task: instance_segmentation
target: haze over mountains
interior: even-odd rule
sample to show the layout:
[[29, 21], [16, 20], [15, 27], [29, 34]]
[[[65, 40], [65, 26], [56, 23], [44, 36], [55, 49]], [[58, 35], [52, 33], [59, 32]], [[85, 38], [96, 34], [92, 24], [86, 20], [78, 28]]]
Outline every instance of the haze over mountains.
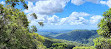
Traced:
[[99, 36], [96, 31], [97, 30], [39, 30], [37, 33], [46, 37], [58, 39], [68, 40], [69, 41], [77, 41], [75, 42], [86, 43], [84, 44], [91, 42], [92, 43], [94, 38], [99, 37]]
[[39, 29], [37, 33], [44, 36], [49, 36], [53, 34], [56, 35], [54, 34], [66, 33], [71, 31], [73, 30], [69, 30], [61, 29], [62, 30], [58, 29], [40, 29], [40, 31]]

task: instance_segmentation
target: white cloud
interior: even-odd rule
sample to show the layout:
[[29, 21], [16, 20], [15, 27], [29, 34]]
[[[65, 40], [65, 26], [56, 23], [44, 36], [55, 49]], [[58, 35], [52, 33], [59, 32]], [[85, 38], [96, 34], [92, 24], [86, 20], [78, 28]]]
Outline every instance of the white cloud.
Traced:
[[87, 2], [98, 3], [99, 3], [100, 0], [86, 0]]
[[47, 1], [45, 0], [24, 0], [27, 1], [35, 2], [40, 1]]
[[82, 0], [71, 0], [71, 4], [72, 3], [76, 5], [80, 5], [86, 2]]
[[89, 20], [84, 18], [85, 16], [92, 16], [90, 14], [83, 12], [72, 12], [72, 13], [69, 17], [63, 18], [62, 17], [59, 24], [61, 25], [65, 24], [74, 25], [95, 25], [95, 26], [99, 23], [97, 22], [101, 22], [100, 21], [103, 17], [100, 15], [94, 15], [91, 17], [90, 18]]
[[72, 17], [71, 19], [71, 16], [68, 20], [71, 26], [72, 25], [82, 25], [87, 24], [87, 20], [82, 17]]
[[29, 21], [31, 22], [30, 25], [34, 25], [38, 23], [36, 22], [44, 22], [44, 24], [51, 25], [94, 25], [99, 24], [97, 23], [101, 20], [99, 19], [102, 19], [102, 16], [98, 15], [93, 15], [95, 16], [90, 17], [90, 20], [83, 18], [87, 16], [91, 16], [90, 14], [83, 12], [73, 12], [68, 16], [70, 17], [60, 18], [58, 16], [54, 15], [50, 16], [44, 15], [38, 15], [38, 19], [34, 19], [32, 16], [31, 17], [29, 13], [27, 16]]
[[53, 16], [48, 18], [48, 22], [51, 23], [58, 23], [59, 21], [59, 17], [55, 15], [53, 15]]
[[58, 16], [54, 15], [50, 17], [46, 15], [38, 15], [38, 19], [34, 19], [33, 15], [32, 17], [31, 14], [27, 14], [27, 17], [29, 21], [30, 23], [31, 21], [30, 25], [35, 25], [35, 22], [37, 25], [37, 22], [44, 22], [44, 24], [48, 24], [51, 25], [59, 23], [60, 19], [59, 21], [60, 18]]
[[106, 5], [111, 8], [111, 0], [107, 0], [109, 1], [100, 1], [100, 3]]
[[88, 2], [97, 3], [95, 4], [99, 3], [100, 0], [71, 0], [71, 4], [72, 3], [76, 5], [81, 5], [86, 2]]
[[51, 15], [57, 13], [62, 12], [64, 8], [66, 5], [70, 0], [48, 0], [44, 1], [40, 1], [36, 2], [35, 6], [32, 2], [29, 1], [28, 4], [28, 8], [29, 6], [28, 10], [23, 11], [26, 13], [33, 13], [33, 12], [38, 14], [45, 15]]
[[3, 1], [1, 2], [0, 3], [1, 4], [5, 4], [5, 2]]
[[37, 15], [37, 19], [36, 19], [32, 16], [31, 16], [30, 12], [28, 15], [27, 13], [27, 17], [29, 21], [31, 21], [42, 22], [47, 23], [48, 21], [49, 16], [45, 15], [43, 15], [35, 14]]
[[[34, 19], [34, 17], [31, 16], [30, 14], [27, 15], [28, 20], [31, 21], [32, 24], [34, 24], [35, 22], [44, 22], [45, 24], [49, 24], [49, 25], [65, 25], [68, 24], [68, 25], [80, 25], [80, 24], [87, 24], [87, 22], [88, 20], [87, 20], [84, 18], [85, 16], [89, 16], [91, 14], [85, 13], [85, 12], [72, 12], [72, 14], [69, 17], [66, 17], [66, 18], [60, 18], [58, 16], [54, 15], [50, 17], [46, 15], [38, 15], [38, 19]], [[33, 22], [34, 22], [34, 23]]]
[[34, 9], [32, 8], [34, 7], [33, 2], [28, 2], [28, 10], [24, 10], [25, 13], [33, 13]]
[[108, 2], [104, 1], [100, 1], [101, 4], [106, 4]]
[[60, 24], [64, 24], [75, 25], [87, 24], [88, 19], [87, 21], [84, 17], [85, 16], [89, 16], [90, 14], [83, 12], [72, 12], [72, 13], [69, 17], [63, 18], [61, 18], [60, 23]]
[[89, 16], [90, 14], [83, 12], [71, 12], [73, 13], [69, 16], [72, 17], [80, 17]]
[[100, 23], [100, 21], [103, 17], [99, 15], [94, 15], [96, 16], [92, 16], [90, 19], [90, 24], [98, 24], [99, 21]]

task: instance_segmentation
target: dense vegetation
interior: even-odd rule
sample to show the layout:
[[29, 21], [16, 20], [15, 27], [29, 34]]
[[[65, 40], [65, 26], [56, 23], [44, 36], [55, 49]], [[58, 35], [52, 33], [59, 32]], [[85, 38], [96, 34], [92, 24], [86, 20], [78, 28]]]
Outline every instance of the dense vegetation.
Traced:
[[[87, 44], [78, 43], [73, 41], [61, 40], [61, 39], [45, 38], [45, 42], [44, 43], [45, 46], [50, 49], [52, 49], [52, 48], [56, 48], [56, 47], [62, 47], [66, 49], [72, 49], [73, 47], [76, 47], [76, 46], [91, 46]], [[65, 47], [64, 46], [65, 46]]]
[[[6, 4], [5, 6], [1, 4], [0, 5], [0, 49], [111, 49], [111, 9], [110, 9], [103, 14], [104, 17], [103, 18], [99, 24], [98, 23], [99, 30], [98, 28], [97, 32], [100, 36], [98, 38], [94, 39], [94, 46], [86, 45], [88, 44], [83, 44], [75, 42], [69, 41], [65, 41], [71, 39], [71, 40], [82, 41], [82, 43], [84, 42], [83, 39], [87, 39], [91, 40], [96, 37], [92, 37], [92, 35], [94, 35], [99, 36], [97, 35], [96, 35], [96, 31], [87, 31], [85, 30], [81, 32], [81, 30], [71, 31], [73, 32], [62, 34], [55, 36], [56, 38], [60, 37], [58, 38], [64, 38], [67, 40], [61, 40], [49, 38], [44, 37], [36, 33], [33, 33], [37, 31], [37, 28], [35, 26], [29, 27], [28, 28], [29, 24], [28, 26], [29, 23], [27, 19], [26, 14], [21, 10], [15, 7], [18, 5], [19, 7], [19, 2], [24, 5], [20, 5], [24, 7], [24, 9], [28, 9], [28, 7], [25, 2], [24, 0], [6, 0]], [[37, 19], [37, 15], [34, 13], [32, 13], [32, 16], [36, 19]], [[43, 22], [37, 22], [42, 26], [44, 26]], [[78, 38], [75, 38], [76, 37]]]
[[[6, 0], [6, 4], [7, 3], [4, 7], [1, 3], [0, 6], [0, 49], [39, 49], [37, 48], [42, 49], [46, 47], [44, 45], [43, 47], [42, 41], [45, 39], [43, 37], [35, 33], [31, 32], [29, 33], [28, 23], [29, 23], [25, 14], [25, 13], [20, 10], [16, 8], [15, 9], [15, 5], [19, 2], [23, 3], [24, 7], [24, 8], [28, 8], [27, 7], [25, 3], [25, 1], [21, 0]], [[10, 5], [7, 5], [8, 4]]]
[[95, 45], [94, 43], [95, 48], [100, 49], [111, 49], [111, 9], [107, 10], [109, 11], [104, 12], [103, 17], [104, 15], [104, 17], [98, 25], [99, 29], [97, 31], [98, 33], [101, 37], [95, 39], [94, 41]]

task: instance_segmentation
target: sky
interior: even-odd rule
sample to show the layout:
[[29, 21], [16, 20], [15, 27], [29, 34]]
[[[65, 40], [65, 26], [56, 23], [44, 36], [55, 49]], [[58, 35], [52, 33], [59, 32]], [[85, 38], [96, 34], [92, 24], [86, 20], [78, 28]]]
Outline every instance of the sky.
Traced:
[[[67, 30], [72, 29], [83, 29], [94, 30], [98, 29], [97, 25], [103, 17], [102, 14], [110, 8], [111, 8], [111, 0], [26, 0], [26, 2], [28, 6], [28, 10], [24, 9], [22, 10], [26, 13], [27, 17], [28, 21], [29, 19], [30, 24], [29, 24], [30, 26], [34, 25], [37, 26], [38, 29], [69, 29]], [[31, 15], [31, 13], [36, 13], [38, 17], [38, 19], [34, 19]], [[38, 25], [38, 22], [44, 22], [44, 26], [42, 27]], [[5, 0], [0, 0], [0, 4], [5, 4], [5, 2], [4, 2]], [[18, 8], [20, 8], [19, 5]]]

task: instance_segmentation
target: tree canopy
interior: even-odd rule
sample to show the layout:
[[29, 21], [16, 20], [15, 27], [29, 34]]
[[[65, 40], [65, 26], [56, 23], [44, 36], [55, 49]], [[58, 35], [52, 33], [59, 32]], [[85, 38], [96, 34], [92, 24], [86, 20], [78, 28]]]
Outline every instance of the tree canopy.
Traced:
[[94, 39], [94, 44], [95, 42], [94, 47], [95, 45], [96, 49], [111, 49], [111, 9], [107, 10], [109, 11], [104, 12], [103, 17], [103, 18], [99, 24], [98, 25], [99, 29], [97, 31], [98, 33], [101, 37]]
[[26, 5], [24, 0], [6, 0], [6, 4], [7, 2], [6, 6], [2, 6], [4, 5], [0, 4], [0, 49], [42, 49], [46, 47], [41, 43], [44, 41], [44, 37], [41, 36], [36, 33], [31, 32], [30, 34], [29, 31], [28, 27], [29, 25], [28, 26], [29, 23], [25, 13], [22, 11], [16, 8], [15, 9], [16, 4], [20, 5], [17, 3], [22, 2], [25, 9], [26, 8], [27, 9], [28, 8], [27, 5]]

